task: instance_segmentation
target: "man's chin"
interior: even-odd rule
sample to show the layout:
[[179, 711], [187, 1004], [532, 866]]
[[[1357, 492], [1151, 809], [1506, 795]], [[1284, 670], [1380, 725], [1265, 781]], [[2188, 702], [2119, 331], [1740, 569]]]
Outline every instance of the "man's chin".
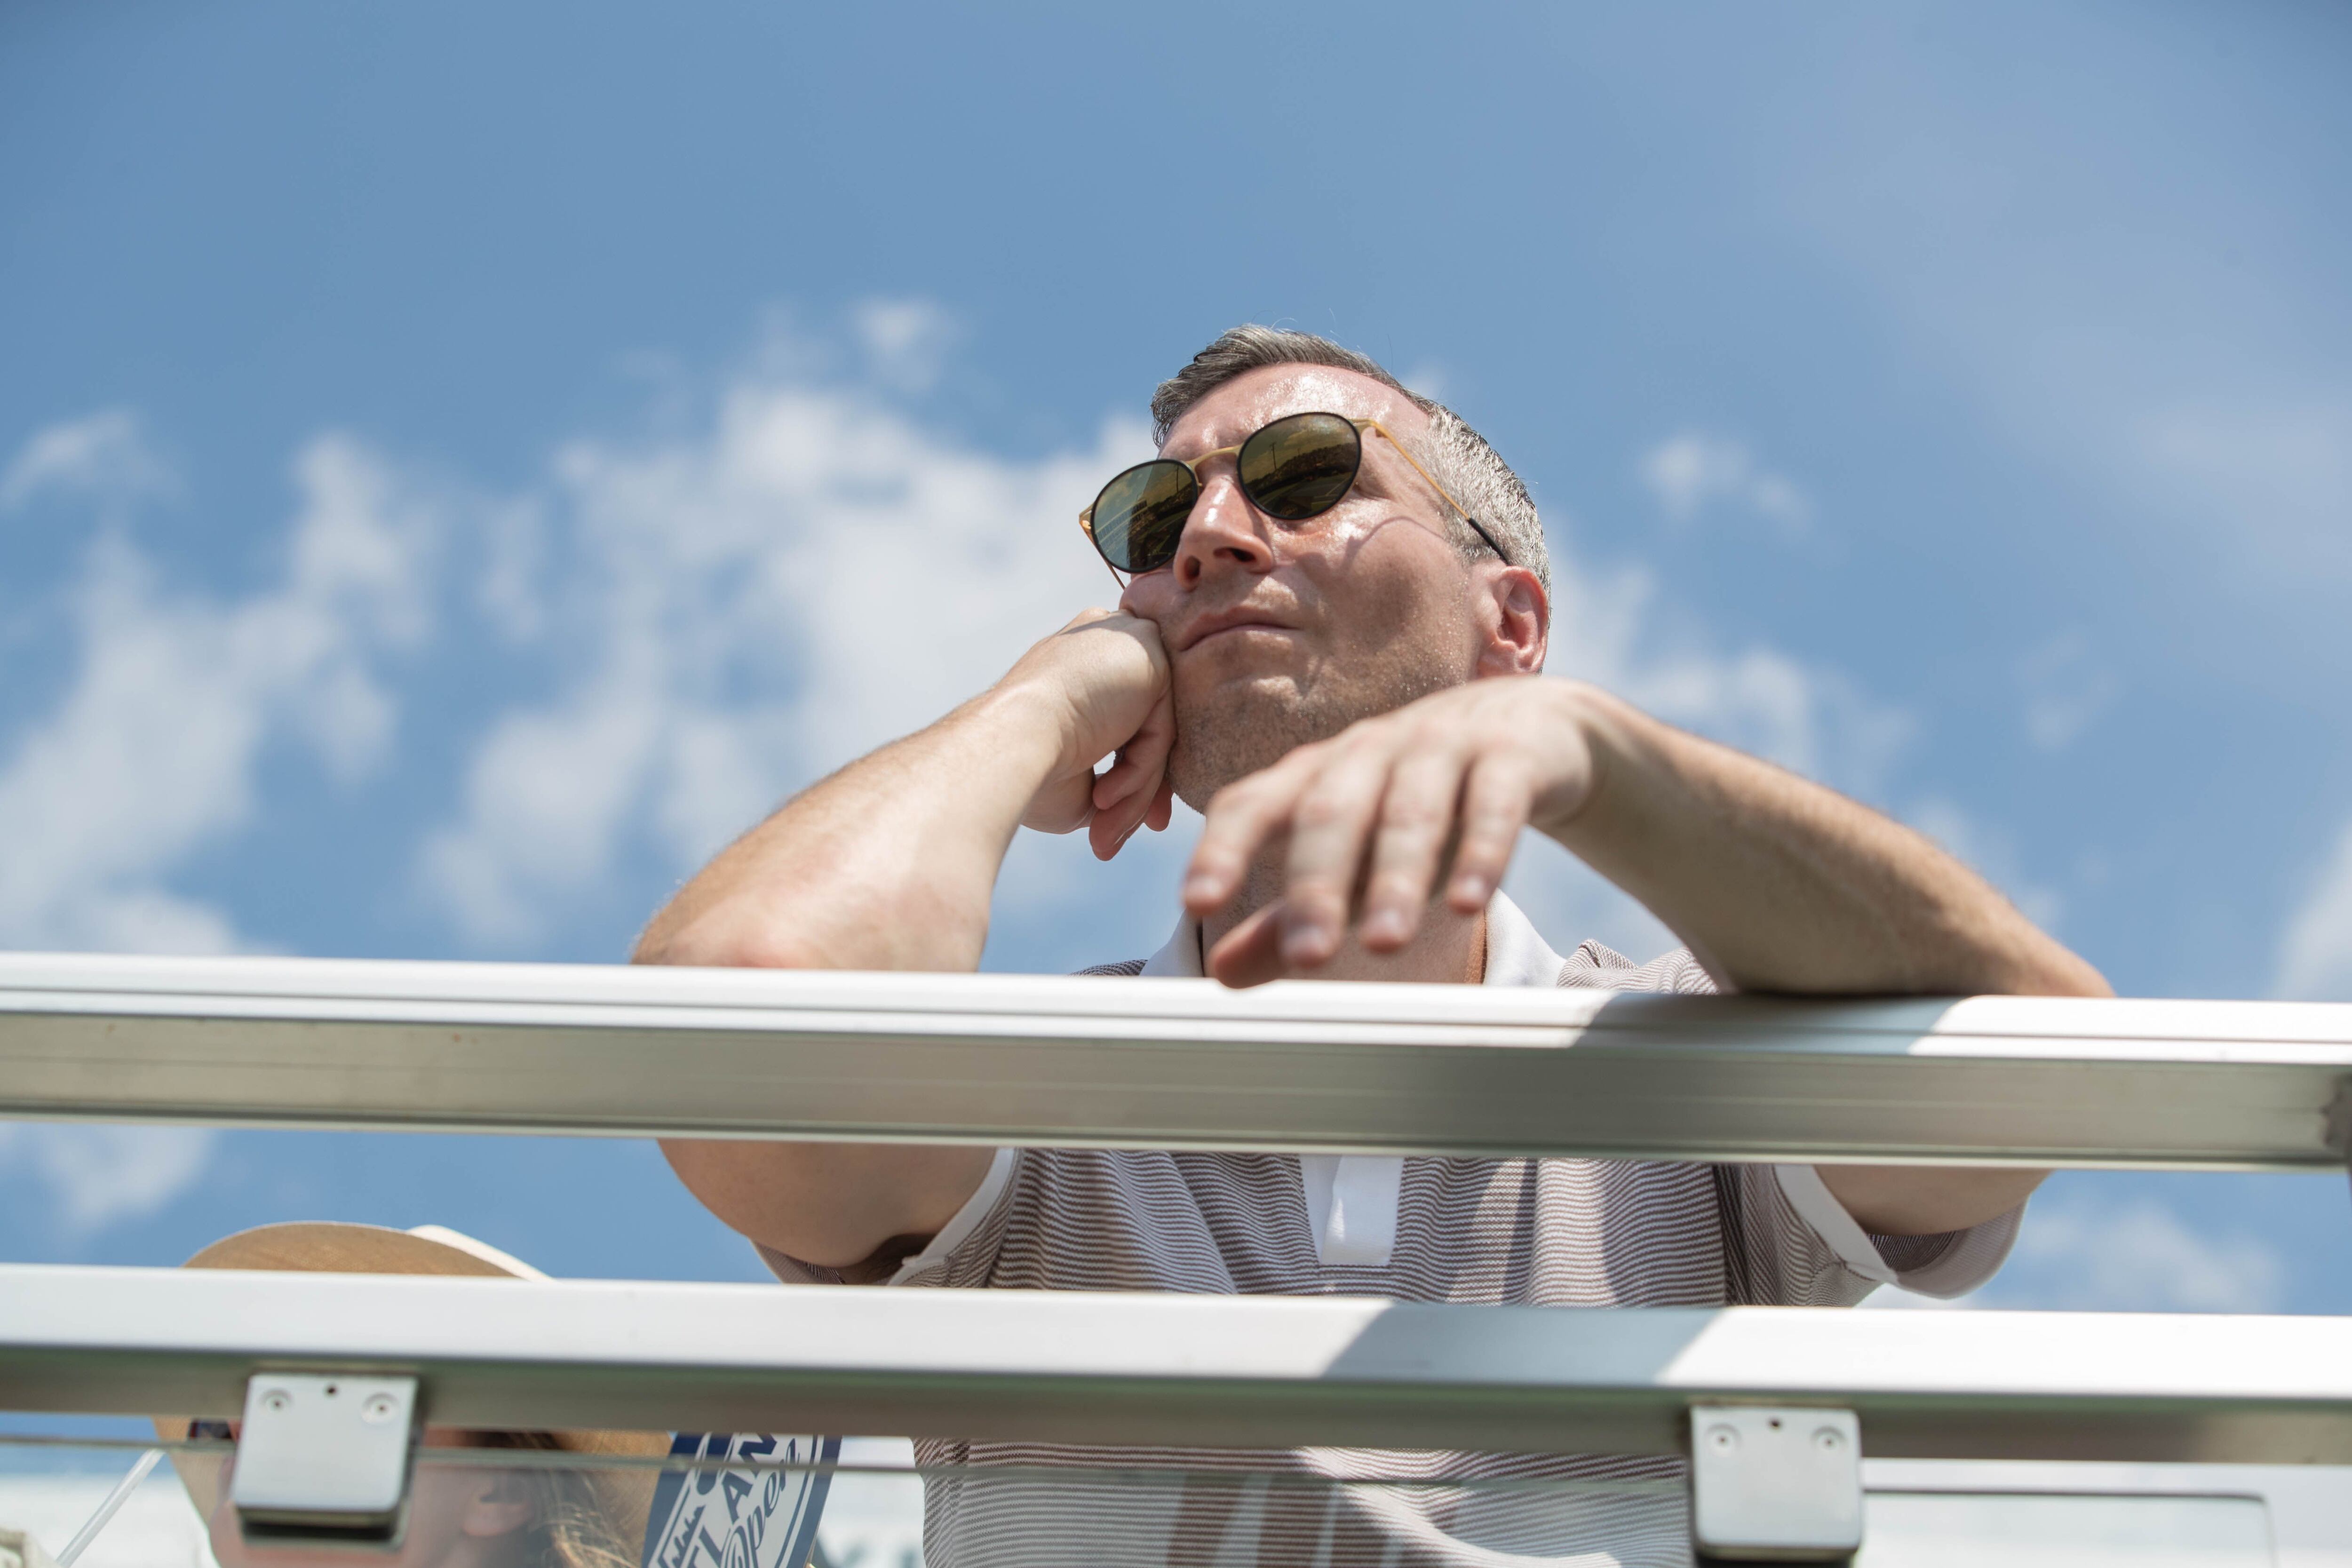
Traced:
[[1205, 810], [1210, 798], [1223, 786], [1273, 765], [1298, 747], [1334, 737], [1360, 720], [1375, 717], [1469, 678], [1467, 672], [1407, 660], [1371, 661], [1371, 668], [1356, 679], [1332, 679], [1336, 672], [1328, 661], [1311, 674], [1264, 669], [1215, 680], [1187, 679], [1189, 672], [1179, 668], [1174, 684], [1176, 735], [1167, 773], [1180, 799], [1195, 810]]
[[1195, 811], [1204, 811], [1211, 797], [1224, 786], [1276, 763], [1297, 747], [1340, 732], [1355, 717], [1308, 700], [1294, 680], [1287, 679], [1265, 678], [1246, 683], [1228, 683], [1219, 687], [1215, 702], [1187, 702], [1180, 693], [1176, 712], [1176, 736], [1169, 764], [1169, 776], [1178, 797]]

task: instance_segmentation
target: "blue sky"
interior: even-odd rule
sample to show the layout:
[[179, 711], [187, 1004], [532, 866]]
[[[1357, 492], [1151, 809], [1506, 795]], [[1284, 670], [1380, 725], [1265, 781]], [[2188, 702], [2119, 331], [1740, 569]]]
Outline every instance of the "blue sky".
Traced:
[[[1937, 835], [2136, 994], [2352, 997], [2352, 307], [2351, 16], [2332, 5], [1195, 7], [1168, 16], [1084, 7], [300, 6], [12, 5], [0, 17], [0, 945], [609, 961], [691, 865], [794, 786], [968, 695], [1033, 637], [1111, 589], [1069, 521], [1100, 479], [1139, 448], [1149, 389], [1219, 329], [1246, 318], [1329, 332], [1456, 405], [1530, 479], [1563, 567], [1554, 666], [1828, 780]], [[168, 1263], [240, 1224], [321, 1215], [467, 1227], [557, 1272], [751, 1278], [753, 1262], [633, 1143], [0, 1127], [0, 1256]], [[2012, 1304], [2341, 1311], [2352, 1306], [2352, 1220], [2340, 1178], [2079, 1176], [2053, 1184], [1992, 1300]], [[1168, 923], [1181, 829], [1098, 872], [1076, 844], [1024, 841], [1003, 889], [989, 965], [1049, 971], [1150, 951]], [[1515, 885], [1556, 942], [1664, 943], [1626, 901], [1538, 847]]]

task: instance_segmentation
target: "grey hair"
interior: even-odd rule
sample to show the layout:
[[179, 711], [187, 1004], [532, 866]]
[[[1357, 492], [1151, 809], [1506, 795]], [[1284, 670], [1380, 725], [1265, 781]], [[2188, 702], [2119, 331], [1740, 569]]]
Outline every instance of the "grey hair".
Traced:
[[[1179, 418], [1214, 390], [1255, 369], [1286, 364], [1330, 366], [1360, 374], [1400, 392], [1430, 417], [1428, 432], [1412, 442], [1413, 455], [1438, 482], [1490, 532], [1512, 563], [1535, 572], [1549, 598], [1552, 586], [1551, 567], [1537, 510], [1524, 483], [1479, 434], [1445, 405], [1411, 390], [1371, 358], [1315, 334], [1246, 323], [1225, 331], [1173, 376], [1160, 384], [1150, 403], [1155, 441], [1162, 446]], [[1466, 556], [1475, 558], [1486, 552], [1478, 535], [1458, 518], [1448, 518], [1452, 537]]]

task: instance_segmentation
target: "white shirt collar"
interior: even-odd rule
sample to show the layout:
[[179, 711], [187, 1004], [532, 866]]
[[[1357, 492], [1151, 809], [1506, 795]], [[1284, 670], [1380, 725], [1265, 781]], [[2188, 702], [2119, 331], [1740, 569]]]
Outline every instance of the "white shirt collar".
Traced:
[[[1490, 900], [1486, 913], [1485, 985], [1555, 986], [1566, 962], [1552, 950], [1515, 903], [1499, 890]], [[1139, 977], [1172, 978], [1202, 978], [1200, 921], [1188, 915], [1181, 919], [1168, 942], [1146, 963]]]

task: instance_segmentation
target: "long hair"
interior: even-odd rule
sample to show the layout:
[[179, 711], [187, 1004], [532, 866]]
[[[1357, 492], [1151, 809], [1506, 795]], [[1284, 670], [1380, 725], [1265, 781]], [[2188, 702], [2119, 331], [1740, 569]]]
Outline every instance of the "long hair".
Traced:
[[[532, 1521], [526, 1528], [529, 1547], [521, 1560], [531, 1568], [639, 1568], [639, 1543], [622, 1540], [623, 1525], [615, 1518], [593, 1469], [552, 1469], [517, 1471], [516, 1481], [527, 1489], [534, 1505]], [[540, 1452], [572, 1452], [547, 1432], [485, 1432], [475, 1435], [479, 1447]], [[581, 1456], [593, 1465], [595, 1456]]]

